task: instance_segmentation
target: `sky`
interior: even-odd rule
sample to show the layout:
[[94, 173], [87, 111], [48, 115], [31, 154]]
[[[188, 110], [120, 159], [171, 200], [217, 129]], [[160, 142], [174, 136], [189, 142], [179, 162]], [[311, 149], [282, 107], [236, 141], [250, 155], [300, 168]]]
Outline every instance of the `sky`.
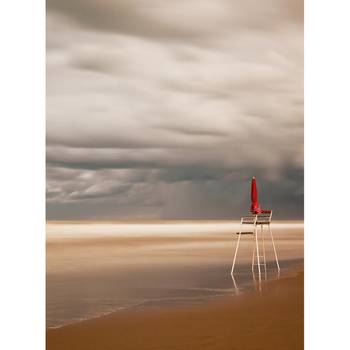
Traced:
[[176, 219], [236, 219], [249, 212], [250, 178], [256, 175], [262, 208], [274, 209], [274, 217], [281, 219], [303, 219], [303, 186], [304, 170], [303, 147], [303, 2], [298, 0], [47, 0], [47, 184], [47, 220]]

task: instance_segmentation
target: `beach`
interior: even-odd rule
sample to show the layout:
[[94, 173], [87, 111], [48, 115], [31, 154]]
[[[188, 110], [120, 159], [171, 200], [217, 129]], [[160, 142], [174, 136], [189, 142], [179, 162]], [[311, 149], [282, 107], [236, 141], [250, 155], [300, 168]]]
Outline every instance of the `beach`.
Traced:
[[263, 349], [303, 349], [303, 222], [278, 222], [273, 226], [281, 267], [281, 275], [277, 274], [270, 248], [268, 250], [268, 268], [260, 286], [250, 268], [252, 242], [251, 237], [245, 237], [242, 243], [234, 282], [229, 274], [236, 237], [235, 233], [239, 226], [237, 222], [127, 223], [47, 223], [47, 349]]
[[83, 322], [53, 330], [47, 331], [47, 348], [53, 350], [64, 349], [68, 350], [91, 349], [138, 349], [142, 350], [161, 349], [261, 349], [303, 349], [303, 273], [300, 272], [297, 277], [287, 278], [275, 282], [271, 282], [268, 289], [261, 294], [252, 292], [235, 299], [218, 302], [200, 307], [145, 310], [114, 313], [110, 316]]

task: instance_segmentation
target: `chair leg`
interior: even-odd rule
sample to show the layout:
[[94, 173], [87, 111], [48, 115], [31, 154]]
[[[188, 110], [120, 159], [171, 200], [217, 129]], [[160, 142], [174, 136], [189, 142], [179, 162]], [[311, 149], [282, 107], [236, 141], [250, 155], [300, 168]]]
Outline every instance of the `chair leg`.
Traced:
[[263, 256], [265, 267], [265, 271], [266, 269], [266, 254], [265, 245], [264, 238], [263, 225], [261, 225], [261, 236], [262, 240], [263, 252]]
[[267, 269], [266, 256], [265, 241], [265, 237], [264, 239], [265, 234], [263, 229], [263, 225], [261, 225], [261, 234], [263, 250], [263, 254], [264, 270], [264, 274], [265, 282], [267, 279]]
[[270, 225], [270, 224], [268, 225], [270, 234], [273, 247], [275, 258], [278, 270], [279, 271], [280, 271], [280, 267], [279, 264], [276, 250], [273, 237], [272, 232]]
[[236, 258], [239, 246], [241, 235], [241, 231], [240, 231], [237, 242], [234, 256], [232, 265], [231, 274], [232, 276], [233, 274], [233, 273], [235, 265]]
[[256, 248], [254, 244], [254, 246], [252, 258], [252, 271], [254, 271], [254, 267], [255, 257], [255, 250]]
[[259, 283], [261, 283], [261, 277], [260, 260], [259, 251], [258, 236], [258, 232], [256, 224], [255, 227], [255, 233], [256, 249], [257, 261], [259, 277]]

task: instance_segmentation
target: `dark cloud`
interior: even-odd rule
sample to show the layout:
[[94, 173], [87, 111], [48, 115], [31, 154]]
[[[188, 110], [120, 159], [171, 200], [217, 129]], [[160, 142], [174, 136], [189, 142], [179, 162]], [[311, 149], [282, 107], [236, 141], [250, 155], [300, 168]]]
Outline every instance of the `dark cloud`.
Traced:
[[276, 210], [276, 216], [282, 218], [301, 218], [303, 212], [303, 1], [285, 0], [212, 1], [206, 0], [171, 1], [111, 0], [47, 0], [47, 215], [49, 219], [116, 218], [237, 218], [249, 208], [249, 180], [254, 174], [258, 178], [263, 204]]
[[[92, 190], [82, 189], [80, 195], [76, 190], [64, 201], [48, 201], [48, 217], [55, 216], [59, 211], [59, 218], [88, 218], [92, 215], [90, 211], [84, 212], [81, 208], [95, 208], [94, 214], [106, 218], [133, 218], [137, 217], [150, 218], [162, 217], [171, 219], [188, 218], [209, 218], [226, 219], [235, 218], [246, 213], [249, 206], [250, 174], [257, 174], [259, 181], [259, 193], [261, 204], [266, 208], [274, 208], [275, 218], [301, 218], [303, 214], [303, 169], [286, 169], [283, 173], [283, 181], [270, 180], [265, 177], [263, 171], [255, 170], [246, 171], [242, 170], [235, 175], [226, 171], [207, 173], [185, 170], [173, 172], [149, 170], [133, 182], [130, 182], [119, 191], [116, 185], [120, 179], [117, 172], [109, 174], [108, 179], [114, 179], [114, 183], [106, 184], [100, 174], [92, 181], [100, 185], [93, 184], [95, 196], [85, 196]], [[98, 192], [99, 185], [103, 189]]]

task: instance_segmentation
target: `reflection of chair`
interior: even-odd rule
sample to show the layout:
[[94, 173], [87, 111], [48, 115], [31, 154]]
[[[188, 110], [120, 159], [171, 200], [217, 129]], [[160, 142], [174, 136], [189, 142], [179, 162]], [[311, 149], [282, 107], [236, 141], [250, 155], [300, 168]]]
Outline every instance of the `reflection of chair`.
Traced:
[[[266, 260], [265, 245], [263, 227], [264, 225], [268, 226], [269, 233], [270, 235], [273, 248], [278, 271], [280, 270], [277, 254], [272, 233], [271, 226], [272, 210], [262, 210], [261, 212], [254, 215], [242, 217], [240, 224], [240, 231], [236, 234], [238, 234], [238, 238], [237, 242], [231, 271], [231, 275], [233, 275], [236, 259], [240, 241], [242, 235], [248, 234], [252, 235], [255, 240], [255, 245], [253, 253], [252, 262], [252, 271], [254, 270], [254, 266], [258, 265], [259, 281], [261, 281], [261, 266], [264, 266], [266, 273]], [[260, 255], [259, 250], [259, 235], [261, 235], [262, 247], [262, 255]], [[247, 225], [251, 227], [252, 231], [244, 231], [243, 228], [247, 226]], [[260, 226], [262, 231], [258, 234], [258, 226]], [[255, 257], [257, 261], [255, 264]], [[262, 261], [260, 260], [262, 257]]]
[[231, 275], [234, 287], [235, 293], [237, 295], [241, 294], [240, 293], [238, 286], [234, 277], [232, 273]]

